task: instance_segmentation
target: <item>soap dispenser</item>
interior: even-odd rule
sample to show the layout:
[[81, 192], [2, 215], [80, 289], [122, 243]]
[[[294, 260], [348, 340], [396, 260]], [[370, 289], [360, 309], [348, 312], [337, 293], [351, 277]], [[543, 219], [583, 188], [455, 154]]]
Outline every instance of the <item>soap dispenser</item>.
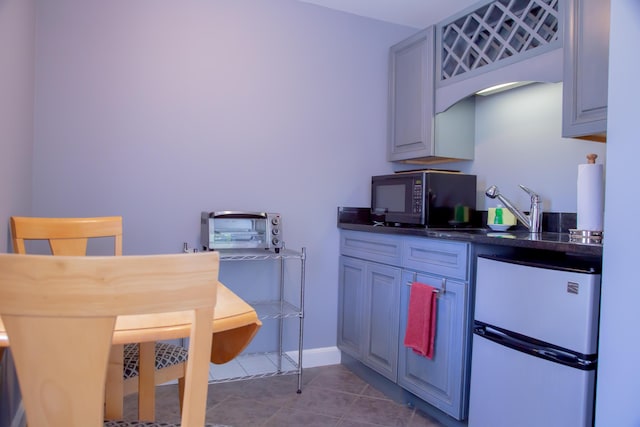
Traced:
[[495, 210], [494, 223], [495, 224], [503, 224], [503, 214], [502, 205], [498, 204]]

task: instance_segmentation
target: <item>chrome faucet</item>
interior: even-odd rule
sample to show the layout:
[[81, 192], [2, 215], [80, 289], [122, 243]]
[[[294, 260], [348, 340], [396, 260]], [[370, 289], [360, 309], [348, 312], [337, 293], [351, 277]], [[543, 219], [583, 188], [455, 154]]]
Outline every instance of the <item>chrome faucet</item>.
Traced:
[[514, 206], [510, 201], [500, 194], [497, 186], [493, 185], [486, 190], [485, 195], [491, 198], [498, 198], [513, 215], [528, 228], [531, 234], [537, 234], [542, 232], [542, 203], [539, 195], [523, 185], [519, 185], [519, 187], [530, 195], [531, 203], [529, 215], [526, 215]]

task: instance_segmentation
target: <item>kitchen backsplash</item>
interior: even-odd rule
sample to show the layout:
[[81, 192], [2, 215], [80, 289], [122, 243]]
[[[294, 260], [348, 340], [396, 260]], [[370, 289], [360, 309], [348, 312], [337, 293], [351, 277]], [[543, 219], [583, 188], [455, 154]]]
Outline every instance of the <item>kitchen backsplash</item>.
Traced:
[[[543, 212], [542, 230], [546, 232], [553, 232], [568, 233], [569, 229], [576, 228], [576, 213], [566, 212]], [[365, 224], [372, 224], [370, 208], [366, 207], [338, 207], [337, 218], [337, 223]], [[483, 227], [487, 222], [487, 216], [488, 212], [485, 210], [478, 210], [471, 216], [470, 227]], [[516, 229], [526, 229], [521, 223], [517, 223]]]

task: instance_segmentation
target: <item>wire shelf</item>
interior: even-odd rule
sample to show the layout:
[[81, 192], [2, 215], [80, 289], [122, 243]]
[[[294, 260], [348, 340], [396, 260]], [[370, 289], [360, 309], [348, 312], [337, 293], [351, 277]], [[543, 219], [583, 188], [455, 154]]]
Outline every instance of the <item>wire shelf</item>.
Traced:
[[[278, 300], [270, 300], [247, 301], [255, 310], [260, 320], [275, 319], [278, 324], [278, 353], [252, 353], [241, 355], [226, 364], [220, 365], [212, 365], [209, 376], [209, 382], [225, 382], [284, 375], [297, 375], [297, 392], [301, 393], [302, 383], [302, 372], [304, 300], [306, 249], [303, 247], [300, 252], [286, 249], [282, 249], [278, 252], [259, 249], [226, 249], [218, 250], [221, 262], [228, 261], [277, 261], [280, 266]], [[287, 301], [285, 295], [285, 263], [287, 259], [300, 260], [299, 301], [297, 305]], [[282, 350], [284, 319], [297, 319], [298, 325], [298, 336], [297, 363]]]
[[302, 314], [300, 308], [286, 301], [277, 301], [264, 301], [248, 302], [256, 311], [260, 319], [276, 319], [297, 317], [301, 317]]
[[217, 251], [219, 252], [221, 261], [235, 261], [258, 260], [297, 259], [304, 259], [305, 256], [304, 252], [299, 252], [287, 249], [281, 249], [278, 253], [261, 249], [222, 249]]

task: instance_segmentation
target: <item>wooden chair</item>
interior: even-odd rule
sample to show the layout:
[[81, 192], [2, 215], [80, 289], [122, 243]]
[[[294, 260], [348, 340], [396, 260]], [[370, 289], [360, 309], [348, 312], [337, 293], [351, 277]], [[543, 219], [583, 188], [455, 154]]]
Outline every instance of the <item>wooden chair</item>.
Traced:
[[[189, 353], [181, 426], [186, 427], [204, 426], [214, 309], [216, 300], [219, 256], [215, 251], [197, 254], [130, 256], [63, 256], [0, 254], [0, 317], [7, 332], [19, 382], [28, 423], [32, 426], [77, 427], [133, 425], [128, 421], [121, 424], [104, 421], [104, 400], [108, 363], [117, 316], [130, 316], [121, 319], [137, 319], [136, 314], [164, 318], [160, 313], [190, 311]], [[140, 340], [158, 338], [154, 336], [136, 336]], [[70, 351], [82, 356], [69, 358]]]
[[[110, 362], [115, 366], [123, 365], [122, 373], [113, 368], [107, 380], [106, 407], [107, 416], [114, 418], [121, 418], [123, 414], [123, 400], [126, 395], [139, 392], [138, 398], [139, 418], [148, 421], [155, 420], [155, 385], [178, 379], [179, 398], [182, 402], [184, 391], [184, 378], [188, 351], [181, 346], [165, 343], [144, 343], [113, 346]], [[16, 254], [27, 254], [25, 240], [47, 240], [52, 255], [68, 255], [77, 256], [86, 255], [89, 239], [104, 238], [114, 238], [113, 255], [122, 255], [122, 217], [66, 218], [15, 217], [10, 218], [13, 247]], [[150, 361], [141, 365], [140, 360]]]

